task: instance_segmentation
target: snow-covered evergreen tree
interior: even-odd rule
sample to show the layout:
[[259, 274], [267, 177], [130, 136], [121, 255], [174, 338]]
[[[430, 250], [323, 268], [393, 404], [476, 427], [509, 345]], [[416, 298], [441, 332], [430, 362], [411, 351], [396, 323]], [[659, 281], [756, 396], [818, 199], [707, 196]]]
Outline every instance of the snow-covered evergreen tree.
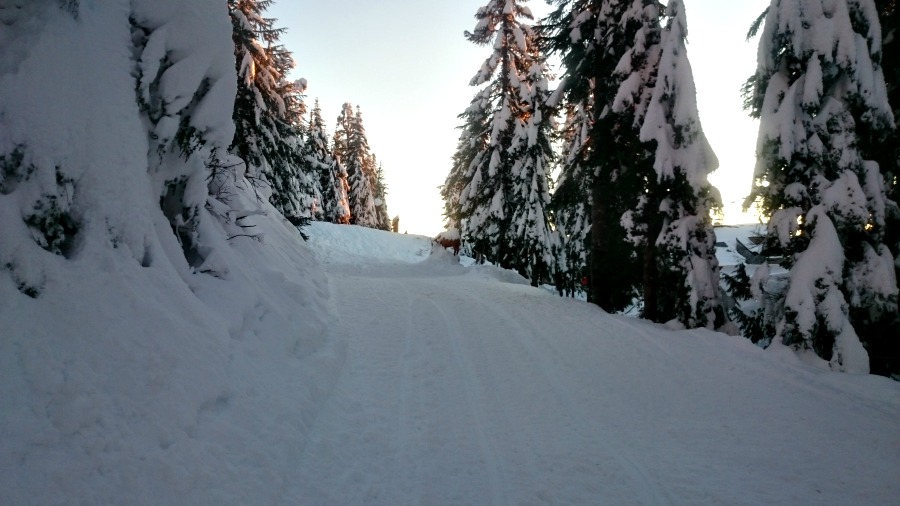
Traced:
[[[661, 5], [656, 0], [556, 0], [557, 8], [542, 24], [548, 47], [560, 56], [565, 72], [561, 86], [563, 99], [584, 112], [589, 130], [576, 157], [568, 159], [562, 171], [564, 180], [584, 182], [589, 187], [590, 219], [589, 253], [585, 267], [589, 289], [589, 300], [610, 311], [620, 309], [631, 303], [640, 278], [636, 260], [619, 219], [625, 211], [636, 207], [643, 191], [643, 179], [653, 172], [653, 149], [639, 138], [640, 124], [650, 98], [652, 72], [658, 53]], [[563, 213], [578, 206], [560, 183], [554, 208]]]
[[813, 350], [839, 370], [868, 372], [869, 359], [856, 331], [897, 315], [897, 288], [893, 256], [884, 243], [887, 203], [884, 178], [870, 148], [883, 140], [894, 126], [881, 66], [881, 32], [873, 0], [799, 0], [788, 2], [772, 0], [761, 36], [757, 71], [750, 81], [750, 112], [761, 119], [754, 187], [747, 203], [755, 202], [769, 219], [768, 244], [781, 249], [791, 273], [776, 326], [775, 342]]
[[534, 52], [532, 67], [527, 71], [525, 92], [523, 98], [526, 105], [524, 123], [516, 133], [516, 138], [512, 141], [514, 145], [511, 187], [509, 197], [512, 212], [511, 225], [506, 240], [511, 254], [510, 265], [535, 285], [549, 280], [552, 268], [556, 266], [554, 254], [557, 237], [552, 231], [547, 210], [550, 202], [548, 173], [554, 160], [552, 144], [554, 112], [548, 104], [550, 93], [548, 86], [548, 69], [537, 49], [537, 45], [532, 42], [531, 47]]
[[645, 179], [646, 189], [640, 208], [627, 214], [628, 231], [644, 247], [643, 312], [645, 317], [657, 321], [676, 319], [687, 328], [699, 327], [720, 328], [727, 322], [722, 306], [718, 264], [715, 254], [715, 237], [709, 213], [711, 208], [718, 205], [718, 193], [707, 180], [707, 175], [717, 167], [718, 162], [701, 128], [693, 78], [686, 47], [687, 23], [682, 0], [669, 0], [666, 6], [667, 25], [661, 36], [661, 50], [651, 97], [641, 129], [641, 140], [656, 142], [654, 174]]
[[593, 178], [593, 170], [589, 170], [581, 163], [585, 158], [583, 150], [589, 149], [588, 138], [591, 128], [591, 120], [583, 104], [570, 104], [566, 105], [565, 123], [559, 134], [562, 141], [561, 169], [551, 203], [550, 208], [554, 215], [554, 222], [560, 238], [555, 246], [554, 283], [561, 294], [572, 296], [586, 289], [581, 282], [588, 276], [588, 260], [591, 210], [590, 189]]
[[[895, 276], [900, 281], [900, 128], [895, 128], [891, 135], [879, 146], [874, 146], [877, 160], [886, 179], [886, 192], [888, 196], [886, 219], [885, 242], [895, 255]], [[900, 65], [887, 63], [900, 61], [900, 9], [894, 0], [877, 0], [876, 4], [878, 8], [882, 27], [883, 52], [882, 57], [888, 100], [893, 110], [895, 126], [900, 126]], [[882, 328], [870, 330], [866, 344], [870, 353], [872, 372], [885, 375], [900, 374], [900, 340], [895, 336], [900, 336], [900, 313], [890, 322], [885, 321]]]
[[444, 203], [444, 215], [447, 221], [445, 228], [460, 230], [463, 217], [460, 200], [461, 196], [468, 183], [467, 176], [469, 169], [477, 160], [484, 156], [490, 141], [490, 109], [491, 91], [489, 87], [477, 92], [467, 108], [459, 117], [464, 123], [459, 127], [461, 131], [456, 150], [453, 156], [451, 169], [445, 181], [440, 190]]
[[522, 21], [534, 18], [523, 0], [491, 0], [476, 12], [477, 25], [472, 32], [466, 32], [467, 40], [479, 45], [492, 44], [492, 52], [470, 82], [471, 86], [484, 86], [461, 117], [465, 122], [453, 165], [443, 188], [449, 225], [459, 227], [468, 249], [478, 257], [518, 271], [534, 279], [545, 274], [551, 257], [546, 212], [546, 162], [549, 157], [547, 129], [552, 116], [542, 111], [546, 93], [546, 67], [538, 49], [533, 28]]
[[373, 162], [359, 108], [354, 112], [352, 104], [344, 103], [340, 114], [338, 118], [334, 136], [334, 152], [348, 174], [350, 215], [350, 223], [372, 228], [378, 228], [377, 210], [375, 202], [374, 175]]
[[[900, 192], [900, 135], [895, 127], [892, 137], [882, 147], [880, 151], [881, 156], [877, 158], [887, 181], [887, 192], [892, 203], [892, 217], [894, 225], [891, 227], [889, 244], [894, 248], [894, 253], [900, 258]], [[900, 10], [895, 0], [877, 0], [877, 4], [882, 28], [882, 63], [895, 62], [900, 61]], [[900, 65], [891, 64], [882, 66], [885, 76], [888, 100], [893, 110], [895, 126], [900, 125]], [[898, 268], [900, 270], [900, 261], [897, 262]]]
[[[113, 251], [145, 267], [168, 264], [186, 279], [193, 271], [206, 272], [203, 265], [221, 239], [208, 207], [219, 204], [207, 184], [215, 167], [228, 163], [225, 152], [234, 132], [229, 109], [235, 90], [227, 11], [218, 1], [198, 1], [191, 9], [175, 1], [134, 0], [117, 6], [92, 6], [74, 2], [17, 2], [3, 13], [0, 72], [0, 216], [4, 232], [0, 245], [0, 283], [30, 297], [38, 297], [73, 265], [71, 259], [105, 259]], [[44, 21], [68, 30], [61, 40], [43, 26]], [[121, 44], [110, 51], [85, 51], [93, 44]], [[96, 75], [106, 80], [102, 94], [93, 79]], [[92, 69], [82, 82], [74, 69]], [[59, 6], [73, 19], [60, 23]], [[75, 41], [78, 45], [65, 47], [51, 40]], [[195, 38], [182, 37], [194, 27], [198, 30]]]
[[[160, 9], [150, 1], [132, 2], [132, 37], [138, 57], [137, 74], [138, 102], [150, 126], [149, 138], [151, 155], [149, 171], [157, 182], [161, 208], [173, 227], [189, 265], [200, 267], [208, 252], [203, 243], [201, 226], [209, 192], [227, 203], [226, 184], [219, 178], [225, 166], [234, 164], [226, 158], [225, 150], [234, 134], [234, 124], [222, 122], [222, 115], [211, 109], [222, 107], [223, 101], [235, 95], [233, 64], [227, 69], [221, 67], [223, 52], [217, 52], [212, 41], [202, 44], [196, 41], [188, 41], [180, 35], [190, 30], [190, 23], [198, 23], [199, 11], [180, 6]], [[202, 65], [203, 59], [216, 64]]]
[[[383, 167], [381, 163], [377, 163], [375, 171], [375, 183], [374, 187], [375, 195], [375, 202], [377, 215], [378, 229], [387, 231], [391, 231], [391, 219], [388, 212], [386, 199], [387, 193], [387, 186], [384, 178]], [[375, 165], [375, 159], [373, 155], [373, 165]]]
[[292, 222], [299, 223], [311, 217], [318, 195], [318, 182], [302, 172], [303, 161], [301, 134], [301, 119], [306, 112], [302, 97], [306, 84], [303, 79], [292, 83], [286, 79], [287, 73], [295, 66], [290, 52], [277, 42], [285, 29], [274, 27], [275, 20], [263, 16], [272, 0], [227, 0], [232, 19], [235, 61], [238, 78], [238, 90], [233, 113], [236, 130], [230, 151], [247, 163], [247, 176], [259, 186], [266, 184], [271, 188], [270, 201]]
[[310, 112], [310, 117], [305, 139], [304, 153], [305, 163], [312, 177], [318, 177], [321, 194], [321, 199], [316, 218], [335, 223], [349, 223], [350, 215], [348, 196], [348, 185], [346, 172], [331, 152], [328, 141], [328, 137], [318, 100], [316, 100], [313, 108]]

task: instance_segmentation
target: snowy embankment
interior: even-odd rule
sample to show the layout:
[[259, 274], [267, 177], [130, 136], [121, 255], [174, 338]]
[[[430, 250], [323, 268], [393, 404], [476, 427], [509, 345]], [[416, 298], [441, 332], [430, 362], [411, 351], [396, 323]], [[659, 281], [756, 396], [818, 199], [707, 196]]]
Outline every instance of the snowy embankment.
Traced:
[[[294, 467], [319, 403], [332, 388], [345, 355], [339, 340], [329, 335], [337, 311], [325, 277], [296, 230], [256, 194], [235, 168], [231, 186], [221, 184], [220, 201], [208, 195], [206, 166], [213, 146], [227, 147], [234, 130], [231, 114], [235, 83], [231, 27], [223, 1], [112, 0], [101, 2], [59, 2], [51, 0], [0, 2], [0, 226], [0, 505], [101, 504], [276, 504], [285, 496], [282, 487], [295, 477]], [[205, 141], [188, 149], [164, 145], [179, 125], [203, 133]], [[138, 70], [148, 70], [146, 84], [153, 103], [139, 105], [135, 96]], [[173, 111], [147, 113], [153, 105]]]
[[168, 265], [143, 267], [124, 254], [73, 259], [37, 300], [22, 296], [4, 277], [0, 285], [0, 476], [0, 504], [274, 504], [280, 502], [284, 485], [297, 479], [294, 469], [322, 396], [329, 391], [342, 364], [343, 350], [328, 332], [335, 312], [327, 283], [296, 231], [269, 207], [270, 217], [256, 217], [257, 226], [267, 232], [265, 246], [243, 237], [231, 241], [233, 247], [220, 249], [221, 261], [231, 267], [226, 279], [194, 274], [189, 289]]

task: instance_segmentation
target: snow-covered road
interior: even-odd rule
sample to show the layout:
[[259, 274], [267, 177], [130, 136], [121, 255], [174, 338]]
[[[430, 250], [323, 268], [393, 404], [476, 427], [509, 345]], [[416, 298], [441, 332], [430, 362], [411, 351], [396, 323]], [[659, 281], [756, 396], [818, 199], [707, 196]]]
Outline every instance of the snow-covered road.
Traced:
[[707, 332], [677, 332], [604, 313], [595, 307], [523, 285], [513, 275], [487, 267], [462, 267], [441, 254], [416, 264], [324, 255], [323, 259], [342, 315], [332, 332], [348, 341], [348, 356], [339, 381], [310, 430], [292, 492], [312, 504], [890, 504], [900, 496], [896, 470], [900, 468], [900, 402], [895, 385], [883, 378], [846, 376], [819, 371], [797, 360], [791, 352], [763, 352], [744, 340]]

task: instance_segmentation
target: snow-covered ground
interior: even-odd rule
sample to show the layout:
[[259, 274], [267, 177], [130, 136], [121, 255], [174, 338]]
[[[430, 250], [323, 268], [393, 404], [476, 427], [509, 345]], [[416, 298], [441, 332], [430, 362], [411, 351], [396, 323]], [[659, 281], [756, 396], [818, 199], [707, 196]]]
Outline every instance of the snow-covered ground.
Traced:
[[[405, 259], [395, 251], [402, 237], [369, 230], [347, 230], [348, 242], [336, 247], [346, 227], [320, 225], [310, 228], [311, 244], [326, 264], [334, 294], [342, 308], [336, 334], [348, 338], [347, 363], [336, 387], [310, 431], [308, 447], [298, 462], [297, 494], [310, 504], [894, 504], [900, 495], [896, 472], [900, 459], [900, 384], [880, 377], [837, 374], [824, 370], [816, 359], [798, 357], [788, 349], [761, 350], [743, 339], [704, 331], [677, 332], [629, 318], [608, 315], [591, 305], [550, 295], [510, 273], [489, 267], [464, 268], [443, 252], [421, 259], [427, 242], [411, 243]], [[350, 244], [359, 245], [352, 256], [342, 256]], [[397, 262], [384, 262], [379, 252], [386, 251]]]
[[[31, 299], [5, 288], [0, 313], [0, 403], [0, 504], [895, 504], [900, 494], [900, 384], [881, 377], [832, 373], [819, 360], [782, 349], [761, 350], [743, 339], [704, 331], [676, 331], [630, 318], [607, 315], [596, 307], [533, 288], [518, 275], [487, 266], [464, 267], [442, 249], [433, 252], [429, 238], [317, 223], [305, 229], [312, 239], [304, 247], [282, 222], [258, 218], [271, 231], [257, 261], [268, 263], [271, 274], [264, 280], [246, 280], [249, 295], [218, 291], [229, 282], [199, 276], [193, 294], [168, 291], [165, 274], [108, 260], [109, 274], [78, 269], [51, 299]], [[267, 283], [287, 300], [255, 300]], [[246, 256], [258, 246], [236, 246]]]

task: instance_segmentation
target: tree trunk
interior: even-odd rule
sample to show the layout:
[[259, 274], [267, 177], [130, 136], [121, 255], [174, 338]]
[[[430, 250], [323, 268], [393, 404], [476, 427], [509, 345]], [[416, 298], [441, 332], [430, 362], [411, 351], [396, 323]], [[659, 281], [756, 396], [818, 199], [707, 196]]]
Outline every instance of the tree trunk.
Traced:
[[613, 312], [615, 308], [613, 303], [610, 284], [607, 276], [608, 264], [613, 260], [609, 258], [609, 248], [610, 232], [608, 220], [609, 210], [609, 201], [605, 194], [610, 182], [601, 174], [595, 178], [592, 188], [592, 211], [590, 261], [590, 271], [588, 283], [589, 289], [588, 300], [609, 312]]

